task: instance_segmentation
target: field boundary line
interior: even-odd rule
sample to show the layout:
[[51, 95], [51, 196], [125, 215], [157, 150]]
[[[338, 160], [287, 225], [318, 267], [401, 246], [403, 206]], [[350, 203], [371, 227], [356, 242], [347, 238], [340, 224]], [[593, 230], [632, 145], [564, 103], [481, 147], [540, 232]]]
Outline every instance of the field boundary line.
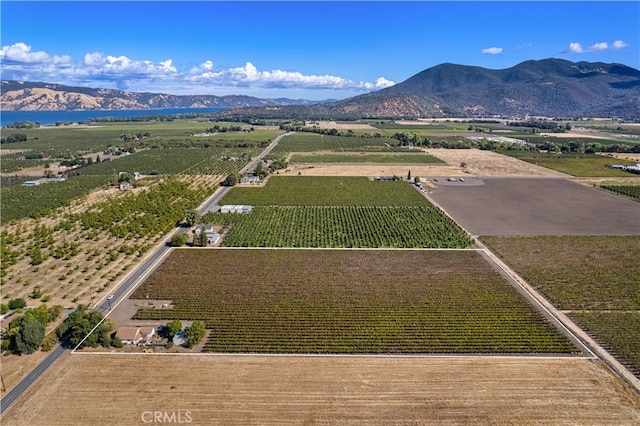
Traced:
[[616, 374], [630, 385], [636, 392], [640, 393], [640, 379], [638, 378], [612, 355], [598, 343], [584, 330], [577, 325], [566, 315], [560, 310], [556, 308], [543, 296], [534, 288], [518, 275], [501, 259], [477, 239], [479, 245], [485, 246], [485, 254], [499, 267], [516, 282], [520, 288], [528, 294], [550, 315], [560, 324], [562, 328], [569, 332], [588, 352], [592, 354], [594, 359], [599, 359], [609, 366]]
[[186, 250], [199, 249], [228, 250], [312, 250], [335, 251], [471, 251], [482, 252], [483, 250], [479, 248], [440, 248], [418, 247], [414, 248], [408, 247], [404, 248], [392, 247], [365, 247], [361, 248], [357, 247], [338, 247], [334, 248], [328, 247], [188, 247], [185, 246], [181, 247], [174, 247], [177, 249], [182, 249]]
[[452, 354], [448, 355], [442, 354], [312, 354], [266, 353], [248, 353], [199, 352], [171, 353], [165, 352], [153, 353], [131, 352], [115, 352], [99, 351], [93, 352], [75, 351], [71, 353], [78, 356], [86, 355], [90, 356], [99, 355], [136, 356], [196, 356], [219, 357], [261, 357], [270, 358], [274, 357], [291, 358], [384, 358], [408, 359], [415, 358], [450, 359], [506, 359], [569, 360], [593, 360], [594, 358], [589, 356], [559, 355], [503, 354], [498, 354], [494, 355], [488, 354]]
[[[572, 321], [567, 317], [563, 315], [561, 311], [551, 305], [544, 297], [525, 281], [503, 261], [486, 247], [481, 251], [510, 278], [509, 279], [516, 283], [520, 289], [526, 293], [527, 299], [533, 301], [555, 322], [557, 326], [570, 335], [575, 342], [585, 351], [591, 355], [590, 359], [597, 359], [598, 357], [576, 334], [565, 322], [566, 321], [574, 325]], [[484, 246], [480, 241], [476, 238], [477, 244]]]
[[[518, 274], [484, 244], [480, 241], [479, 236], [472, 236], [478, 247], [484, 254], [486, 258], [500, 268], [506, 276], [522, 290], [523, 295], [540, 307], [559, 328], [566, 331], [570, 337], [592, 355], [592, 359], [598, 359], [603, 362], [638, 393], [640, 393], [640, 379], [636, 376], [590, 336], [586, 331], [581, 328], [559, 309], [557, 308], [531, 285]], [[427, 199], [470, 235], [470, 233], [462, 226], [425, 192], [421, 192]]]

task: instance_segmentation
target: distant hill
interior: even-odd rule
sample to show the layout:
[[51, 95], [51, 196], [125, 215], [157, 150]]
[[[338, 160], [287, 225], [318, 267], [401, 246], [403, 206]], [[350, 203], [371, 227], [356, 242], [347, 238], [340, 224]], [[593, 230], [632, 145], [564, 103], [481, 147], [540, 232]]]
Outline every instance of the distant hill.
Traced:
[[38, 82], [28, 82], [3, 80], [0, 87], [2, 92], [0, 100], [2, 111], [56, 111], [89, 110], [135, 110], [177, 108], [218, 108], [261, 107], [279, 105], [294, 105], [313, 103], [305, 100], [275, 99], [265, 99], [246, 96], [183, 95], [183, 96], [165, 94], [128, 92], [122, 90], [76, 87]]
[[283, 107], [276, 109], [247, 108], [242, 110], [226, 111], [222, 115], [234, 115], [247, 114], [264, 117], [278, 115], [285, 117], [316, 115], [337, 118], [461, 117], [518, 116], [534, 115], [556, 117], [617, 117], [633, 119], [640, 119], [640, 71], [621, 64], [574, 62], [558, 59], [529, 60], [507, 69], [497, 70], [446, 63], [429, 68], [398, 84], [378, 91], [327, 104], [299, 109], [295, 107]]
[[560, 59], [529, 60], [510, 68], [498, 70], [446, 63], [425, 70], [396, 85], [374, 92], [338, 101], [320, 103], [301, 100], [279, 99], [263, 99], [246, 96], [227, 96], [199, 95], [182, 96], [148, 93], [135, 93], [118, 90], [71, 87], [55, 84], [9, 81], [2, 81], [2, 110], [48, 111], [61, 110], [104, 110], [219, 107], [229, 109], [218, 114], [222, 117], [291, 118], [342, 118], [459, 117], [522, 116], [579, 117], [617, 117], [629, 119], [640, 119], [640, 71], [621, 64], [574, 62]]

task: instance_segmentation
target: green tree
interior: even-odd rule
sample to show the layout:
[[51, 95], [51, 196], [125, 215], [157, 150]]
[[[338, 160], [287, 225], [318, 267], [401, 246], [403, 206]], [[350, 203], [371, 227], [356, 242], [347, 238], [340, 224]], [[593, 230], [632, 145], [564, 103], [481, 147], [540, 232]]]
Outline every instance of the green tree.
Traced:
[[43, 303], [36, 308], [30, 309], [26, 312], [44, 325], [54, 321], [58, 318], [62, 311], [62, 306], [58, 305], [51, 307]]
[[6, 304], [2, 303], [1, 305], [0, 303], [0, 315], [2, 315], [6, 314], [9, 310], [9, 306]]
[[133, 185], [136, 182], [133, 174], [128, 172], [120, 172], [118, 176], [118, 182], [127, 182]]
[[187, 235], [183, 233], [184, 234], [176, 234], [172, 237], [171, 241], [171, 245], [174, 247], [181, 247], [185, 245], [188, 239]]
[[38, 299], [42, 297], [42, 292], [39, 287], [40, 286], [36, 286], [33, 290], [31, 295], [29, 296], [33, 299]]
[[195, 225], [200, 219], [200, 213], [195, 209], [190, 209], [186, 211], [185, 218], [185, 223], [190, 227]]
[[410, 181], [411, 179], [411, 172], [409, 169], [407, 176], [407, 180]]
[[268, 174], [269, 173], [267, 169], [266, 169], [263, 161], [258, 161], [258, 162], [254, 171], [254, 172], [260, 179], [264, 179]]
[[169, 339], [171, 339], [182, 330], [182, 323], [180, 320], [176, 319], [171, 321], [170, 321], [166, 324], [167, 334]]
[[18, 318], [11, 322], [10, 328], [18, 328], [17, 332], [14, 336], [14, 350], [20, 354], [30, 354], [36, 351], [40, 346], [45, 335], [45, 325], [28, 313], [23, 316]]
[[[110, 319], [103, 320], [104, 316], [102, 312], [98, 311], [87, 311], [85, 307], [81, 306], [69, 315], [69, 317], [58, 327], [58, 335], [62, 337], [68, 335], [72, 344], [77, 345], [81, 348], [85, 346], [96, 347], [100, 345], [107, 347], [111, 344], [111, 334], [115, 326], [114, 322]], [[89, 333], [96, 327], [94, 331], [89, 336]]]
[[26, 307], [26, 301], [22, 298], [17, 298], [9, 301], [8, 305], [9, 309], [21, 309]]
[[238, 172], [231, 172], [223, 182], [222, 185], [225, 186], [234, 186], [238, 183], [240, 179], [239, 174]]
[[194, 238], [193, 245], [197, 247], [206, 247], [208, 244], [208, 239], [203, 227], [200, 227], [200, 232], [196, 233]]
[[43, 257], [40, 248], [41, 247], [35, 246], [32, 250], [30, 254], [32, 259], [31, 261], [31, 265], [38, 265], [42, 263], [43, 261]]
[[187, 341], [187, 347], [191, 348], [198, 344], [206, 335], [206, 331], [204, 322], [199, 320], [195, 320], [191, 326], [186, 327], [184, 334]]

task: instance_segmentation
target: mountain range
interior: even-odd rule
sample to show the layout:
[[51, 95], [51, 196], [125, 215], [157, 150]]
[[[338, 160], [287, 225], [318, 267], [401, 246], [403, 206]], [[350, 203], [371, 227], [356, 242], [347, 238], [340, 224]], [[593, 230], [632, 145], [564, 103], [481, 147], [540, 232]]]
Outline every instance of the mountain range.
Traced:
[[640, 71], [625, 65], [596, 62], [574, 62], [553, 58], [526, 61], [507, 69], [494, 70], [480, 67], [446, 63], [429, 68], [396, 85], [377, 91], [338, 101], [315, 103], [309, 101], [281, 99], [263, 99], [246, 96], [215, 96], [211, 95], [185, 96], [145, 93], [135, 93], [118, 90], [69, 87], [55, 84], [2, 81], [2, 110], [46, 110], [137, 109], [217, 107], [226, 109], [218, 114], [224, 117], [252, 116], [258, 118], [370, 118], [531, 116], [568, 117], [616, 117], [628, 119], [640, 119]]
[[49, 83], [3, 80], [0, 85], [1, 91], [1, 109], [5, 111], [59, 111], [118, 110], [138, 110], [176, 108], [221, 108], [262, 107], [276, 105], [303, 105], [313, 103], [307, 100], [277, 99], [266, 99], [240, 95], [219, 96], [211, 95], [175, 95], [156, 93], [141, 93], [112, 89], [77, 87]]

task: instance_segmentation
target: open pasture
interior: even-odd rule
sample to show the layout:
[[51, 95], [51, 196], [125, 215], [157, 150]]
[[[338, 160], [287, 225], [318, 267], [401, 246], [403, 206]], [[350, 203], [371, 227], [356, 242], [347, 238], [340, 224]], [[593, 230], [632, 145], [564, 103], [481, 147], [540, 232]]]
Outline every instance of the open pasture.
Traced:
[[484, 178], [484, 185], [472, 186], [459, 186], [453, 185], [443, 186], [431, 192], [430, 197], [456, 220], [459, 224], [473, 235], [640, 235], [640, 205], [632, 200], [589, 187], [564, 179], [542, 178]]
[[494, 359], [478, 358], [343, 357], [211, 356], [153, 355], [75, 354], [63, 359], [25, 394], [22, 402], [10, 408], [3, 417], [3, 425], [50, 425], [89, 424], [94, 425], [143, 424], [143, 412], [158, 412], [178, 415], [179, 410], [184, 422], [188, 412], [193, 425], [293, 424], [541, 424], [628, 425], [640, 423], [640, 397], [623, 384], [601, 362], [575, 359], [532, 359], [521, 357]]
[[140, 309], [133, 318], [143, 320], [203, 320], [210, 331], [204, 350], [213, 352], [407, 354], [434, 353], [552, 353], [569, 354], [578, 350], [539, 313], [476, 251], [332, 250], [239, 250], [225, 249], [203, 250], [184, 249], [175, 251], [137, 288], [131, 298], [173, 300], [172, 309]]
[[632, 337], [640, 334], [640, 287], [638, 280], [640, 273], [640, 235], [632, 236], [542, 236], [532, 237], [510, 236], [486, 236], [481, 239], [517, 272], [558, 307], [566, 311], [580, 322], [586, 329], [618, 354], [624, 361], [633, 366], [637, 375], [640, 370], [640, 340]]

